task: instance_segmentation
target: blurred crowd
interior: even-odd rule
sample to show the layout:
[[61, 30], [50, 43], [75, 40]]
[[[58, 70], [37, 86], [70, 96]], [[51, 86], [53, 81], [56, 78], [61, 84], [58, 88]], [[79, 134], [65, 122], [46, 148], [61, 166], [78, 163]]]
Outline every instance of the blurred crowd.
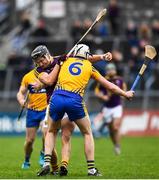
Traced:
[[[130, 17], [126, 19], [122, 19], [123, 17], [122, 8], [117, 0], [110, 0], [107, 7], [108, 12], [106, 17], [99, 23], [96, 26], [88, 35], [85, 40], [86, 44], [88, 40], [91, 49], [94, 45], [94, 42], [98, 42], [97, 45], [102, 41], [111, 41], [112, 45], [108, 48], [104, 45], [93, 49], [96, 49], [96, 52], [102, 52], [108, 49], [112, 52], [114, 61], [117, 65], [118, 69], [122, 75], [123, 69], [123, 64], [126, 63], [130, 70], [132, 75], [130, 78], [132, 82], [134, 78], [143, 61], [144, 57], [144, 46], [148, 44], [152, 44], [158, 40], [159, 34], [159, 20], [155, 18], [152, 22], [148, 22], [144, 19], [139, 23]], [[31, 20], [31, 16], [26, 11], [22, 11], [20, 15], [19, 28], [16, 34], [12, 40], [12, 47], [7, 62], [7, 66], [13, 67], [17, 66], [21, 69], [24, 69], [29, 66], [32, 67], [31, 59], [29, 55], [31, 51], [27, 51], [27, 41], [29, 37], [34, 41], [35, 38], [37, 43], [34, 43], [34, 46], [41, 44], [42, 41], [44, 45], [44, 39], [55, 36], [52, 32], [47, 26], [45, 19], [41, 18], [38, 20], [36, 24], [32, 24]], [[92, 23], [92, 20], [87, 18], [85, 19], [80, 19], [80, 17], [76, 17], [71, 23], [69, 34], [70, 38], [75, 42], [80, 39]], [[0, 14], [5, 12], [6, 8], [6, 4], [4, 5], [5, 0], [0, 0]], [[155, 63], [152, 63], [148, 71], [146, 76], [150, 76], [152, 74], [152, 70], [156, 67]], [[98, 69], [101, 67], [97, 65]]]
[[12, 50], [9, 56], [7, 64], [7, 68], [9, 66], [14, 67], [18, 66], [20, 69], [24, 69], [27, 67], [32, 67], [32, 62], [30, 58], [30, 54], [27, 51], [27, 43], [28, 38], [32, 38], [33, 41], [35, 37], [36, 43], [35, 42], [34, 46], [40, 45], [42, 40], [50, 36], [52, 36], [46, 27], [45, 21], [43, 19], [39, 19], [37, 22], [36, 26], [33, 26], [30, 20], [30, 15], [24, 11], [24, 12], [21, 13], [20, 18], [21, 16], [20, 21], [19, 28], [16, 34], [12, 40]]
[[[119, 73], [122, 74], [123, 70], [121, 63], [126, 63], [131, 71], [130, 82], [133, 81], [141, 66], [143, 62], [144, 58], [144, 50], [145, 45], [150, 44], [158, 43], [159, 33], [159, 20], [155, 18], [152, 22], [148, 22], [145, 20], [143, 20], [139, 23], [134, 20], [130, 18], [126, 19], [125, 23], [121, 27], [122, 21], [121, 15], [122, 10], [119, 5], [117, 0], [110, 0], [108, 7], [108, 13], [107, 17], [94, 28], [89, 34], [86, 38], [89, 42], [91, 39], [93, 43], [96, 38], [108, 39], [119, 38], [121, 42], [112, 47], [111, 51], [113, 55], [113, 59], [116, 64], [118, 68]], [[73, 22], [70, 34], [76, 41], [81, 37], [84, 33], [89, 28], [93, 21], [89, 19], [85, 19], [82, 21], [79, 19], [77, 19]], [[148, 70], [146, 72], [145, 79], [153, 74], [154, 76], [153, 70], [156, 65], [157, 57], [156, 61], [150, 65]], [[144, 88], [141, 84], [140, 88]], [[98, 49], [99, 52], [103, 49]]]

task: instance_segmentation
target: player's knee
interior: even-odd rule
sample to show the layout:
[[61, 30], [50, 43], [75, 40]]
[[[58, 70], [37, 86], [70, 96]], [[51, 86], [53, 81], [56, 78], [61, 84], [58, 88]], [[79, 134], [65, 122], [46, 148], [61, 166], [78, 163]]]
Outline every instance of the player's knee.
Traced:
[[81, 129], [81, 133], [84, 135], [91, 135], [92, 133], [91, 128], [90, 127], [86, 127]]
[[32, 145], [34, 142], [35, 138], [31, 137], [27, 138], [26, 139], [26, 144], [28, 145]]
[[117, 124], [114, 124], [112, 129], [114, 130], [112, 131], [118, 131], [120, 127], [120, 125], [116, 123]]
[[114, 119], [112, 126], [113, 131], [118, 131], [120, 127], [120, 119]]
[[69, 142], [71, 138], [71, 134], [73, 134], [71, 132], [67, 130], [68, 131], [62, 131], [62, 143], [68, 143]]

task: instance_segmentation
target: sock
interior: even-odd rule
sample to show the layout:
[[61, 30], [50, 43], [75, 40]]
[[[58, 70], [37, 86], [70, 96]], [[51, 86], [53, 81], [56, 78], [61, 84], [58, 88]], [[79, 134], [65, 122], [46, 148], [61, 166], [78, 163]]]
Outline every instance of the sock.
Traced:
[[51, 159], [51, 155], [47, 154], [44, 156], [44, 166], [50, 165]]
[[56, 150], [54, 149], [52, 153], [51, 160], [51, 164], [52, 170], [53, 172], [57, 172], [59, 167], [58, 166], [57, 162], [58, 164], [58, 158]]
[[69, 161], [64, 160], [61, 161], [61, 166], [64, 166], [67, 170], [68, 162]]
[[95, 168], [95, 164], [94, 160], [88, 160], [87, 162], [88, 170], [90, 170], [94, 168]]
[[25, 162], [29, 162], [30, 161], [30, 157], [31, 156], [27, 155], [25, 157]]
[[43, 156], [44, 156], [44, 151], [40, 151], [40, 155]]

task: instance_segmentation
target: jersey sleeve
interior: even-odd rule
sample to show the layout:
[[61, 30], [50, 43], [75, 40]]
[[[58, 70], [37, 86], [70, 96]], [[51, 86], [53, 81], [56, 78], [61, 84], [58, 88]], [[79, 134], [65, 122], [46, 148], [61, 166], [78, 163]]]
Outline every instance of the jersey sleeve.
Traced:
[[92, 73], [91, 77], [97, 80], [102, 76], [92, 65]]
[[65, 53], [64, 55], [56, 56], [55, 55], [54, 60], [57, 62], [55, 63], [60, 65], [60, 63], [66, 61], [67, 57], [67, 55]]
[[37, 77], [38, 79], [42, 77], [43, 74], [47, 73], [48, 74], [47, 72], [43, 72], [39, 73], [39, 75]]
[[47, 72], [43, 72], [41, 71], [37, 68], [34, 69], [34, 74], [38, 80], [44, 73], [45, 73], [49, 74]]
[[22, 80], [21, 85], [21, 86], [26, 87], [28, 86], [28, 80], [26, 79], [28, 79], [26, 75], [25, 75]]

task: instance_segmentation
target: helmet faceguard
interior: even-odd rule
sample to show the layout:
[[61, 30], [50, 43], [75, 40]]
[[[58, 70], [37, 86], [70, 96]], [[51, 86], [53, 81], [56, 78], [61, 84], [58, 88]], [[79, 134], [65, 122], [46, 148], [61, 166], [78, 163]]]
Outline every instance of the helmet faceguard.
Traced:
[[36, 61], [38, 58], [43, 57], [48, 54], [50, 54], [49, 51], [46, 46], [42, 45], [41, 45], [39, 46], [38, 46], [32, 51], [31, 56], [33, 61]]

